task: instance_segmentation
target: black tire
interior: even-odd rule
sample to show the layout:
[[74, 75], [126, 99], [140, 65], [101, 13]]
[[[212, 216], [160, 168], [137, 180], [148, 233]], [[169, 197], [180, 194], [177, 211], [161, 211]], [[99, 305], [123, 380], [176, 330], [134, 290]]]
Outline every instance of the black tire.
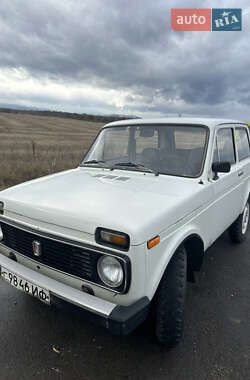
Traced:
[[187, 275], [187, 260], [185, 248], [182, 245], [176, 252], [170, 261], [166, 269], [158, 288], [157, 292], [158, 292], [156, 300], [156, 336], [159, 343], [164, 345], [167, 349], [171, 349], [179, 343], [183, 335], [184, 321], [184, 310]]
[[[249, 224], [249, 202], [247, 202], [242, 214], [240, 214], [238, 218], [236, 220], [229, 228], [229, 235], [233, 243], [241, 243], [246, 240]], [[243, 227], [244, 221], [246, 220], [247, 217], [247, 224], [244, 229]]]

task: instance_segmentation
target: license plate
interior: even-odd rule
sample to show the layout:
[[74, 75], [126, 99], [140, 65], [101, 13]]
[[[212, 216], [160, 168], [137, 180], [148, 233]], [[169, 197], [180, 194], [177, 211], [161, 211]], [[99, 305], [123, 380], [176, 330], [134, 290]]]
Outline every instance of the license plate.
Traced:
[[42, 288], [30, 282], [16, 274], [12, 272], [7, 269], [2, 267], [1, 270], [1, 277], [10, 284], [16, 288], [34, 297], [47, 304], [50, 304], [50, 295], [49, 291]]

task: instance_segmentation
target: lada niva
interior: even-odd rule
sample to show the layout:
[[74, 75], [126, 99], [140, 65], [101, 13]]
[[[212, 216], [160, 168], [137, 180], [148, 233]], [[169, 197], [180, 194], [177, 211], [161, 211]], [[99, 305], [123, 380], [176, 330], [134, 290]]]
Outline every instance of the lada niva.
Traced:
[[127, 120], [111, 123], [104, 127], [77, 168], [27, 182], [0, 192], [0, 257], [1, 277], [10, 284], [48, 304], [61, 298], [85, 310], [87, 314], [115, 334], [128, 334], [149, 317], [159, 342], [170, 348], [180, 341], [183, 330], [186, 281], [194, 281], [195, 273], [201, 269], [205, 251], [226, 229], [234, 243], [241, 243], [247, 236], [249, 218], [250, 164], [249, 132], [246, 124], [231, 120], [196, 118], [164, 118]]

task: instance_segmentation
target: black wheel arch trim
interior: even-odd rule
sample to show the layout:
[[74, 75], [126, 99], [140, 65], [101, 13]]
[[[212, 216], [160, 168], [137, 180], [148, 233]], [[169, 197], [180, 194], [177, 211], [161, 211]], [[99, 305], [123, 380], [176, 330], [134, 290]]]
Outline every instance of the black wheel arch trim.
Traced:
[[194, 272], [199, 272], [201, 269], [204, 257], [204, 242], [200, 235], [196, 234], [197, 233], [193, 233], [185, 237], [185, 238], [178, 246], [175, 251], [176, 252], [180, 246], [184, 246], [187, 256], [187, 280], [190, 282], [195, 282]]

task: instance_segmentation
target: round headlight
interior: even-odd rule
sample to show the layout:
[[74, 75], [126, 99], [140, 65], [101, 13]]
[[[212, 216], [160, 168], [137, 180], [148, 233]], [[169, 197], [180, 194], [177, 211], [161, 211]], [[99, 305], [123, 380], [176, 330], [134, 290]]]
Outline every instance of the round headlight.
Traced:
[[111, 256], [102, 256], [98, 261], [97, 265], [97, 269], [100, 279], [107, 285], [111, 287], [118, 287], [122, 284], [124, 275], [122, 267], [119, 261], [115, 258]]

